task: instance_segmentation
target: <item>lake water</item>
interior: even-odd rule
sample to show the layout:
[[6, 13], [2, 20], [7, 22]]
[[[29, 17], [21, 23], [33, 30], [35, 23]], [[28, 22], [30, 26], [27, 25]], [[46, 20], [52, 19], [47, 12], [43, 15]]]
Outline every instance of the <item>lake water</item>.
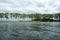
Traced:
[[60, 40], [60, 22], [0, 22], [0, 40]]

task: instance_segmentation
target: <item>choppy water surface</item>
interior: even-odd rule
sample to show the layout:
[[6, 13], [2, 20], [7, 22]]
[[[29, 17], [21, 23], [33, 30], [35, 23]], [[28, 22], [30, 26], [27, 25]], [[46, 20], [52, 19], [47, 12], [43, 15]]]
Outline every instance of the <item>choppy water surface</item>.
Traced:
[[0, 40], [60, 40], [60, 22], [0, 22]]

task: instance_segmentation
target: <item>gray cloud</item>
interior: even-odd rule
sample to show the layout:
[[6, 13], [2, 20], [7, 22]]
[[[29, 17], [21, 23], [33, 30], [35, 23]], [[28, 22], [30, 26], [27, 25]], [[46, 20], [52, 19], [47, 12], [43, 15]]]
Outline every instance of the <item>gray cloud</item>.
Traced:
[[[0, 0], [0, 7], [0, 12], [6, 12], [5, 10], [7, 10], [8, 12], [23, 12], [28, 13], [37, 12], [40, 13], [38, 12], [42, 13], [46, 13], [44, 12], [49, 13], [51, 13], [60, 12], [60, 0]], [[20, 10], [16, 10], [15, 11], [16, 7], [18, 9], [20, 8]], [[14, 8], [14, 10], [11, 10], [10, 9], [11, 8]], [[4, 9], [3, 11], [1, 8], [5, 8]], [[9, 9], [8, 11], [7, 9], [9, 8]]]

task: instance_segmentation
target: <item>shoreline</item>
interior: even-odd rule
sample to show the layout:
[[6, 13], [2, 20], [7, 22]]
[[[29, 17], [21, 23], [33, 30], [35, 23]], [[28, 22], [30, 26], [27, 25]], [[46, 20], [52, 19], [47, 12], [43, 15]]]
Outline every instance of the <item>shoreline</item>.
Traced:
[[26, 20], [0, 20], [0, 22], [60, 22], [60, 21], [38, 21]]

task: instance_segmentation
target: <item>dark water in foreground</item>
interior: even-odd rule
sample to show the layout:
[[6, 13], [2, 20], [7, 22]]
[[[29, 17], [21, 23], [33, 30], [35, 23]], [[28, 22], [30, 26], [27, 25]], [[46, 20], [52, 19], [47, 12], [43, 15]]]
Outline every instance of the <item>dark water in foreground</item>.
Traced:
[[60, 22], [0, 22], [0, 40], [60, 40]]

